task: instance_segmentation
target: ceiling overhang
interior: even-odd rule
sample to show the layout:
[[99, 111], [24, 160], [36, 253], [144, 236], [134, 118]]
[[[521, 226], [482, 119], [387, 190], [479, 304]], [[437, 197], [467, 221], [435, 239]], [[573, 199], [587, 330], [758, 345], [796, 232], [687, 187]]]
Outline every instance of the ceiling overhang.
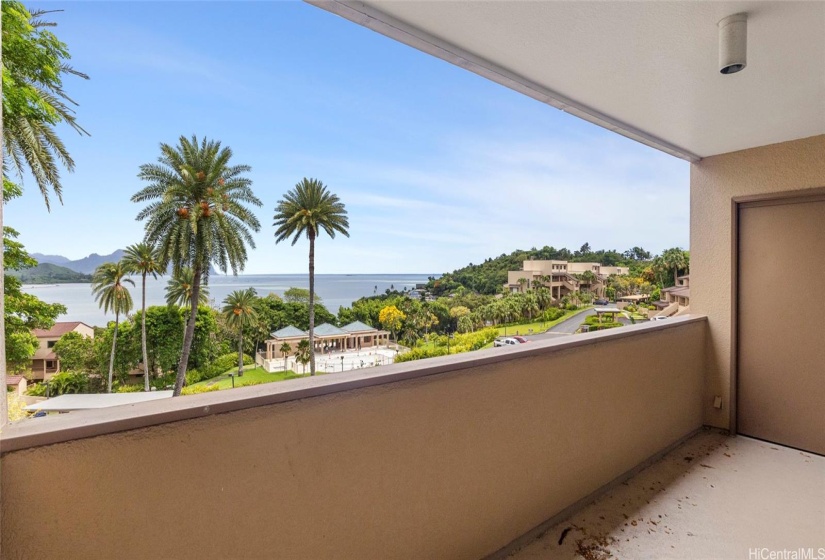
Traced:
[[[825, 133], [825, 3], [809, 2], [493, 2], [359, 2], [348, 0], [306, 0], [312, 4], [604, 128], [691, 162], [711, 155]], [[750, 12], [749, 66], [737, 75], [723, 76], [717, 71], [717, 20], [737, 11]]]

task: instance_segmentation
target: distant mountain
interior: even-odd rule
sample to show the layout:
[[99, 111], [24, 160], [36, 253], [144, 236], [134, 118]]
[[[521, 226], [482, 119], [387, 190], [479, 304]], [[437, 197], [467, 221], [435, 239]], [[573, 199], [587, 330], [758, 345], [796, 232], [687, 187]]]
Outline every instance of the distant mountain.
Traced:
[[85, 274], [90, 274], [100, 265], [107, 262], [116, 262], [122, 258], [124, 251], [119, 249], [108, 255], [100, 255], [95, 252], [84, 258], [76, 260], [71, 260], [65, 257], [57, 255], [45, 255], [37, 253], [31, 255], [40, 263], [47, 263], [56, 264], [77, 272]]
[[30, 255], [40, 263], [48, 263], [62, 265], [71, 261], [66, 257], [58, 255], [46, 255], [38, 253], [34, 253]]
[[9, 274], [18, 278], [25, 284], [48, 284], [71, 283], [87, 283], [91, 282], [91, 275], [80, 273], [65, 267], [50, 263], [42, 263], [32, 268], [26, 269], [19, 271], [8, 271]]
[[[47, 255], [39, 253], [34, 253], [30, 255], [42, 264], [46, 263], [59, 265], [73, 271], [84, 274], [92, 274], [97, 267], [104, 263], [120, 261], [124, 254], [124, 250], [119, 249], [108, 255], [101, 255], [93, 253], [86, 257], [76, 260], [71, 260], [63, 256], [57, 255]], [[210, 274], [215, 275], [222, 274], [212, 267]]]

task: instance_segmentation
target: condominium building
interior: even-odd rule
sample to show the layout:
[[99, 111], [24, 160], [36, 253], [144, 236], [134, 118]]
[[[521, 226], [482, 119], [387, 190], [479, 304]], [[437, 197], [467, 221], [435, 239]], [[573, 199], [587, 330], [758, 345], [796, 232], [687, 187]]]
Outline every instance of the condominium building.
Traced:
[[600, 297], [604, 294], [607, 278], [613, 274], [622, 275], [628, 273], [628, 267], [607, 266], [592, 262], [571, 262], [560, 260], [524, 260], [522, 271], [508, 271], [508, 280], [504, 287], [506, 291], [516, 293], [525, 291], [537, 285], [542, 285], [550, 289], [552, 298], [558, 300], [571, 293], [579, 291], [592, 293]]

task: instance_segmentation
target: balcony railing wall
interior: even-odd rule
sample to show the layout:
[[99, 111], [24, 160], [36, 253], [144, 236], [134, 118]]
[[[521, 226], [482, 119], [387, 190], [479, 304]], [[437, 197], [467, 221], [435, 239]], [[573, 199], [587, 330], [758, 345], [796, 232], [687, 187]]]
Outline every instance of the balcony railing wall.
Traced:
[[[192, 396], [142, 406], [193, 410], [206, 416], [123, 431], [127, 415], [150, 409], [109, 409], [110, 424], [100, 423], [102, 412], [77, 413], [7, 430], [2, 466], [2, 550], [4, 558], [341, 558], [480, 558], [497, 550], [701, 426], [706, 321], [689, 317], [563, 339], [391, 366], [365, 374], [356, 372]], [[326, 394], [259, 407], [268, 394], [324, 384]], [[49, 443], [48, 429], [70, 420], [85, 437], [42, 446], [31, 442], [40, 437]], [[250, 408], [219, 414], [221, 400], [247, 395]], [[364, 385], [342, 391], [353, 378]]]

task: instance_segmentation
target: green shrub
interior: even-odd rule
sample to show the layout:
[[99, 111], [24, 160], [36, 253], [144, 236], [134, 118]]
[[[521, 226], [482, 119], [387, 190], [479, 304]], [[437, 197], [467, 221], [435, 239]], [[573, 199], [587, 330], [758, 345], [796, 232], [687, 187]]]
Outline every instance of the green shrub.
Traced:
[[565, 308], [567, 311], [573, 311], [578, 309], [578, 306], [572, 303], [570, 303], [566, 305]]
[[132, 384], [128, 385], [126, 384], [120, 384], [115, 390], [116, 393], [124, 393], [139, 392], [143, 391], [144, 387], [142, 384]]
[[176, 372], [169, 372], [157, 378], [150, 378], [150, 386], [157, 390], [164, 390], [173, 388], [176, 380]]
[[[228, 353], [217, 358], [211, 363], [198, 368], [193, 368], [187, 371], [186, 378], [186, 384], [189, 385], [216, 377], [223, 374], [232, 369], [237, 368], [238, 353]], [[244, 354], [244, 365], [250, 365], [254, 362], [253, 358], [248, 355]]]
[[37, 383], [35, 384], [31, 384], [27, 386], [26, 394], [30, 396], [45, 397], [46, 395], [46, 383]]
[[434, 357], [445, 355], [447, 355], [447, 350], [446, 346], [443, 347], [439, 346], [431, 347], [426, 347], [416, 348], [402, 354], [397, 355], [395, 359], [395, 363], [405, 362]]
[[617, 321], [613, 321], [606, 315], [602, 317], [601, 323], [600, 323], [597, 315], [592, 315], [585, 318], [585, 323], [589, 325], [594, 325], [605, 324], [613, 322], [620, 324], [622, 324]]
[[[238, 353], [228, 353], [217, 358], [209, 365], [212, 367], [218, 369], [223, 373], [232, 368], [237, 367], [238, 359]], [[250, 365], [254, 363], [253, 358], [246, 354], [243, 355], [243, 365]]]
[[604, 330], [623, 326], [623, 324], [619, 322], [604, 322], [600, 324], [597, 323], [593, 324], [589, 324], [589, 331], [591, 332], [600, 330]]
[[192, 387], [184, 387], [181, 392], [182, 395], [189, 395], [210, 392], [221, 390], [217, 384], [212, 385]]
[[546, 322], [554, 321], [560, 318], [565, 314], [564, 310], [557, 308], [549, 308], [542, 314], [541, 319]]
[[39, 383], [28, 387], [27, 394], [34, 396], [46, 396], [48, 387], [48, 395], [52, 397], [66, 394], [89, 393], [90, 384], [89, 375], [81, 372], [62, 372], [53, 376], [48, 383]]
[[[498, 336], [498, 330], [495, 328], [488, 328], [477, 331], [468, 333], [456, 334], [449, 342], [449, 354], [461, 353], [480, 349], [489, 344]], [[422, 346], [400, 355], [396, 356], [395, 362], [406, 362], [415, 360], [447, 355], [448, 351], [447, 342], [447, 336], [439, 336], [432, 339], [434, 346]]]

